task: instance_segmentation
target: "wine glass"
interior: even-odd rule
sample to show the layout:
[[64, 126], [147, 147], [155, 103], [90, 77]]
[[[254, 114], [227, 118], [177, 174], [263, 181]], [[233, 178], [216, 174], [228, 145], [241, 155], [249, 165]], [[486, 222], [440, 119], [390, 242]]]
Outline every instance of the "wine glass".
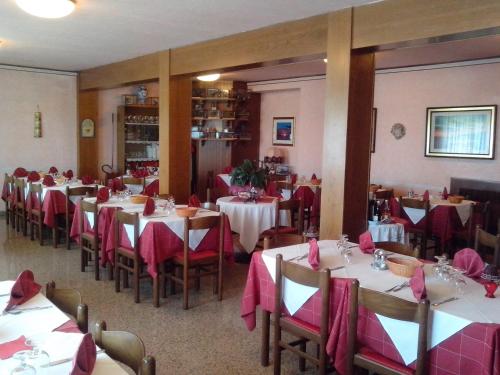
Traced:
[[15, 368], [11, 370], [10, 374], [13, 375], [36, 375], [36, 370], [33, 366], [29, 365], [26, 361], [29, 356], [29, 352], [31, 352], [31, 350], [24, 350], [22, 351], [17, 352], [11, 357], [21, 362], [15, 367]]
[[38, 369], [38, 374], [44, 374], [49, 372], [44, 370], [50, 361], [48, 353], [42, 350], [42, 346], [44, 343], [46, 338], [45, 335], [37, 335], [26, 338], [25, 344], [32, 348], [28, 353], [26, 360], [28, 364]]

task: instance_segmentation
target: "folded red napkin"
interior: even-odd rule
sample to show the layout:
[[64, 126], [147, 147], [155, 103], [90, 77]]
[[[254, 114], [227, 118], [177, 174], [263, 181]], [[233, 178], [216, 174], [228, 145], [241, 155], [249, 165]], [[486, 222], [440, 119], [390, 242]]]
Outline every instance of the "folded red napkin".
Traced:
[[13, 174], [13, 176], [19, 178], [23, 177], [27, 177], [28, 176], [28, 172], [25, 168], [19, 167], [17, 168], [16, 168]]
[[108, 187], [112, 189], [113, 192], [126, 190], [126, 188], [124, 184], [122, 184], [122, 180], [119, 178], [115, 178], [113, 179], [108, 181]]
[[317, 178], [314, 172], [311, 177], [311, 180], [317, 180]]
[[201, 207], [201, 203], [198, 197], [194, 194], [189, 198], [188, 205], [190, 207]]
[[69, 171], [63, 172], [63, 176], [69, 179], [72, 179], [74, 175], [72, 170], [71, 169], [67, 170]]
[[43, 179], [43, 185], [47, 186], [48, 187], [54, 186], [55, 184], [54, 178], [50, 175], [45, 175]]
[[309, 246], [308, 261], [312, 268], [315, 271], [319, 269], [320, 262], [320, 258], [319, 247], [317, 243], [316, 239], [311, 239], [309, 242]]
[[91, 333], [86, 333], [83, 337], [78, 349], [78, 350], [73, 359], [73, 366], [70, 375], [91, 375], [95, 365], [96, 359], [96, 347], [93, 341]]
[[465, 275], [472, 278], [480, 277], [483, 271], [485, 266], [483, 261], [478, 253], [474, 250], [470, 248], [466, 248], [457, 252], [454, 257], [453, 262], [454, 267], [462, 269], [466, 271]]
[[8, 311], [13, 308], [26, 302], [40, 292], [41, 286], [34, 281], [34, 276], [32, 270], [25, 270], [19, 274], [11, 290], [10, 297], [9, 301], [4, 311]]
[[27, 350], [31, 349], [31, 347], [25, 344], [26, 340], [25, 336], [20, 336], [18, 339], [0, 344], [0, 359], [3, 360], [7, 359], [11, 357], [16, 353], [23, 350]]
[[38, 172], [34, 171], [33, 171], [29, 173], [27, 179], [28, 182], [34, 182], [39, 181], [41, 177], [40, 176]]
[[56, 174], [58, 173], [58, 169], [54, 166], [52, 166], [51, 168], [50, 166], [48, 173], [52, 174]]
[[375, 247], [371, 234], [369, 231], [365, 232], [359, 236], [359, 247], [362, 252], [366, 254], [373, 254]]
[[409, 283], [413, 293], [415, 297], [418, 301], [420, 301], [425, 298], [426, 298], [425, 275], [423, 269], [419, 266], [415, 271], [415, 272], [414, 276], [410, 279]]
[[143, 214], [144, 216], [148, 216], [152, 215], [155, 211], [155, 203], [153, 199], [152, 198], [148, 198], [145, 204]]
[[282, 198], [282, 195], [277, 188], [276, 182], [274, 181], [272, 181], [267, 185], [266, 190], [266, 195], [272, 197], [278, 198]]
[[443, 199], [448, 199], [449, 193], [448, 195], [447, 189], [448, 188], [444, 187], [442, 195], [443, 195]]
[[95, 183], [95, 179], [93, 177], [86, 175], [84, 176], [82, 176], [81, 179], [83, 185], [88, 185], [93, 184]]
[[424, 201], [428, 201], [430, 198], [429, 192], [430, 191], [426, 190], [423, 195], [423, 199]]
[[105, 187], [100, 187], [97, 193], [96, 199], [96, 203], [99, 204], [107, 202], [109, 199], [109, 188]]

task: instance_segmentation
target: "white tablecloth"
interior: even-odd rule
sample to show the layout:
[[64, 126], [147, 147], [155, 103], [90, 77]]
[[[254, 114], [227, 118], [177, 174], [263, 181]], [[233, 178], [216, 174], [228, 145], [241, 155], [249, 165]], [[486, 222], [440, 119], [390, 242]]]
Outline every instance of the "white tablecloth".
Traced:
[[[458, 204], [451, 203], [447, 200], [439, 199], [430, 199], [430, 210], [432, 210], [439, 206], [451, 206], [455, 207], [460, 218], [462, 225], [464, 226], [468, 220], [470, 215], [470, 205], [475, 203], [473, 201], [465, 200]], [[425, 215], [425, 210], [406, 207], [403, 208], [406, 214], [412, 222], [413, 224], [417, 224]]]
[[[429, 318], [432, 323], [428, 338], [428, 349], [432, 348], [473, 322], [500, 324], [500, 298], [490, 299], [484, 297], [485, 292], [482, 285], [468, 278], [464, 294], [457, 300], [435, 307], [431, 307], [431, 313]], [[360, 286], [381, 292], [408, 279], [393, 274], [389, 271], [377, 271], [372, 269], [370, 265], [374, 257], [363, 253], [356, 247], [351, 249], [353, 253], [352, 263], [343, 269], [332, 271], [332, 277], [356, 278], [360, 281]], [[377, 315], [387, 333], [391, 338], [406, 364], [412, 363], [416, 359], [417, 333], [414, 323], [403, 322]], [[455, 289], [452, 285], [437, 278], [432, 272], [432, 265], [428, 264], [423, 267], [426, 275], [426, 287], [428, 298], [431, 303], [444, 300], [456, 295]], [[283, 254], [285, 259], [290, 259], [298, 255], [307, 253], [309, 244], [303, 244], [263, 251], [262, 258], [271, 276], [275, 279], [275, 256], [279, 253]], [[345, 264], [335, 241], [319, 241], [321, 268], [333, 268]], [[297, 288], [287, 282], [284, 286], [284, 294], [289, 296], [292, 301], [285, 305], [296, 309], [300, 308], [315, 292], [314, 288], [310, 289], [306, 287]], [[410, 288], [405, 288], [398, 292], [389, 294], [414, 302], [416, 301]], [[296, 262], [309, 268], [308, 260], [304, 259]]]
[[[125, 185], [129, 191], [131, 191], [132, 194], [141, 194], [143, 190], [142, 186], [140, 185], [135, 185], [125, 184]], [[147, 186], [153, 182], [159, 179], [159, 176], [149, 176], [145, 178], [145, 186]], [[130, 176], [126, 176], [126, 175], [122, 177], [132, 177]]]
[[383, 224], [378, 222], [368, 221], [368, 229], [372, 236], [373, 242], [393, 242], [406, 243], [405, 234], [403, 225], [399, 223], [387, 224]]
[[[65, 196], [67, 187], [74, 188], [88, 186], [94, 186], [97, 184], [87, 185], [83, 185], [80, 179], [76, 181], [71, 183], [62, 184], [49, 187], [43, 186], [41, 196], [43, 201], [48, 191], [61, 191]], [[70, 196], [70, 201], [75, 205], [81, 198], [81, 196]], [[29, 187], [28, 183], [26, 183], [25, 188], [25, 196], [28, 196]], [[42, 180], [36, 182], [32, 182], [32, 184], [42, 184]], [[98, 187], [102, 187], [100, 184]]]

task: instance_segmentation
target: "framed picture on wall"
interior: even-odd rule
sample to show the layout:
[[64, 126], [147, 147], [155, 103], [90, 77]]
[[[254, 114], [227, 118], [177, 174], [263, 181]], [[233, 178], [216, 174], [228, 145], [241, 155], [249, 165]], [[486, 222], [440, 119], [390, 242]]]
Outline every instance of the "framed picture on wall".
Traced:
[[373, 108], [372, 112], [371, 131], [371, 153], [374, 153], [375, 151], [376, 137], [376, 133], [377, 113], [377, 108]]
[[425, 151], [425, 156], [434, 157], [470, 158], [483, 159], [494, 159], [494, 153], [496, 118], [497, 105], [490, 105], [486, 106], [455, 107], [435, 108], [427, 108], [426, 144]]
[[272, 135], [273, 145], [294, 146], [294, 139], [295, 117], [273, 117], [273, 133]]

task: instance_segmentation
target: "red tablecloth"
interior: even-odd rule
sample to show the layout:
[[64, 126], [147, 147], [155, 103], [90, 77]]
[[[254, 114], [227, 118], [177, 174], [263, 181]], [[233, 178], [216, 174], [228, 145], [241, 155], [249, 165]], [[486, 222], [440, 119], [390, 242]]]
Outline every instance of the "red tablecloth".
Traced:
[[292, 196], [295, 200], [300, 198], [303, 200], [304, 204], [304, 208], [309, 209], [312, 207], [315, 197], [315, 192], [308, 186], [300, 186], [294, 191]]
[[[449, 375], [453, 374], [468, 375], [476, 374], [487, 375], [500, 375], [500, 324], [473, 323], [442, 342], [429, 351], [429, 367], [426, 373], [430, 374]], [[327, 346], [327, 351], [337, 371], [341, 374], [345, 373], [347, 337], [347, 319], [349, 288], [349, 279], [332, 278], [332, 285], [330, 301], [330, 335]], [[261, 309], [274, 312], [274, 284], [264, 263], [260, 253], [254, 253], [250, 266], [246, 284], [241, 303], [241, 315], [250, 331], [255, 328], [256, 312], [256, 306], [260, 305]], [[404, 363], [398, 351], [374, 314], [364, 309], [360, 309], [358, 323], [358, 342], [400, 363]], [[302, 307], [294, 316], [309, 323], [319, 325], [321, 299], [317, 292]]]
[[[215, 188], [219, 188], [225, 194], [221, 196], [226, 196], [230, 195], [229, 192], [229, 187], [219, 175], [218, 174], [215, 178], [214, 185]], [[214, 201], [216, 201], [216, 200], [221, 197], [214, 197]]]

